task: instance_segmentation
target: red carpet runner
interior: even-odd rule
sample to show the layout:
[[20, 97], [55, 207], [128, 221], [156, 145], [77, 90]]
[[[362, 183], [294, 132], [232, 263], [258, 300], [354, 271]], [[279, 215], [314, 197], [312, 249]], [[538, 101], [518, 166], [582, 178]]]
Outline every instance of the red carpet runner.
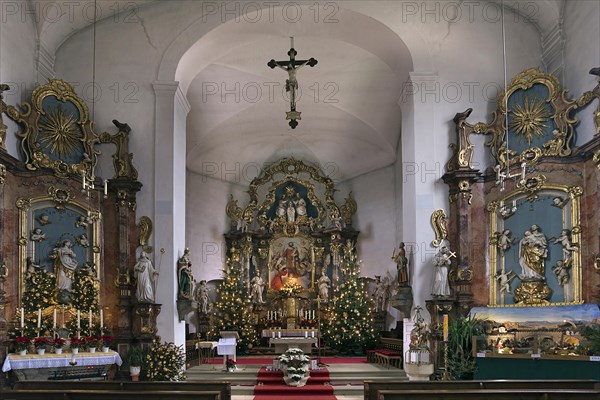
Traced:
[[304, 387], [292, 387], [285, 384], [283, 378], [283, 373], [280, 371], [267, 371], [266, 368], [261, 368], [258, 373], [258, 383], [255, 387], [254, 392], [254, 400], [280, 400], [284, 399], [297, 400], [337, 400], [333, 393], [333, 388], [328, 384], [330, 380], [328, 369], [310, 371], [310, 377]]

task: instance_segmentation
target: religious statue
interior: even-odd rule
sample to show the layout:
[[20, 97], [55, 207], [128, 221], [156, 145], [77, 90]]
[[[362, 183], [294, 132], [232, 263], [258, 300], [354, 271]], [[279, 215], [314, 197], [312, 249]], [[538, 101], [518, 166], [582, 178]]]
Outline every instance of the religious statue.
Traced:
[[330, 278], [327, 275], [325, 271], [324, 270], [321, 276], [317, 281], [319, 293], [319, 296], [325, 304], [328, 302], [329, 294], [329, 289], [331, 282]]
[[500, 289], [500, 294], [504, 293], [504, 292], [508, 293], [512, 293], [511, 291], [510, 284], [511, 280], [516, 276], [512, 270], [506, 272], [501, 270], [495, 275], [495, 277], [498, 281], [499, 291]]
[[27, 257], [26, 260], [26, 273], [25, 278], [27, 279], [33, 277], [37, 272], [41, 271], [41, 267], [37, 264], [35, 263], [31, 257]]
[[400, 286], [409, 286], [408, 258], [406, 257], [405, 244], [404, 242], [401, 242], [399, 246], [398, 253], [394, 252], [392, 259], [397, 265], [397, 281]]
[[139, 256], [137, 262], [134, 266], [134, 276], [136, 280], [136, 298], [139, 303], [154, 303], [155, 299], [155, 284], [158, 274], [158, 273], [154, 268], [151, 261], [145, 251], [142, 251]]
[[79, 246], [87, 248], [88, 246], [89, 248], [89, 240], [86, 234], [84, 233], [77, 237], [77, 242]]
[[263, 299], [263, 293], [265, 285], [264, 281], [258, 273], [251, 279], [251, 292], [250, 296], [254, 304], [263, 304], [265, 303]]
[[65, 240], [60, 243], [58, 247], [54, 248], [50, 257], [54, 259], [54, 269], [56, 277], [57, 287], [58, 290], [64, 290], [70, 292], [72, 287], [72, 280], [74, 277], [75, 272], [78, 266], [75, 254], [72, 249], [72, 245], [69, 240]]
[[519, 244], [519, 263], [523, 272], [519, 276], [521, 280], [528, 281], [534, 281], [545, 280], [545, 260], [548, 254], [547, 241], [545, 236], [537, 224], [531, 226], [530, 230], [525, 231], [524, 235]]
[[300, 197], [296, 202], [295, 207], [296, 205], [296, 213], [297, 217], [307, 216], [306, 201], [302, 198]]
[[209, 296], [207, 284], [206, 280], [201, 280], [198, 285], [196, 292], [196, 300], [198, 304], [198, 310], [204, 314], [208, 314], [209, 310]]
[[447, 246], [442, 246], [438, 252], [434, 257], [434, 267], [435, 267], [432, 291], [432, 296], [450, 296], [451, 294], [448, 278], [448, 271], [451, 264], [451, 253]]
[[288, 271], [286, 265], [284, 256], [278, 257], [273, 266], [272, 269], [276, 271], [275, 275], [271, 280], [270, 285], [271, 289], [276, 290], [280, 290], [284, 283], [284, 279], [288, 278]]
[[287, 211], [286, 201], [281, 199], [278, 204], [276, 212], [277, 217], [284, 218], [285, 218]]
[[498, 232], [496, 233], [497, 241], [497, 247], [501, 250], [499, 251], [504, 252], [508, 250], [512, 245], [515, 239], [512, 235], [511, 231], [508, 229], [506, 229], [502, 231], [502, 233]]
[[570, 260], [567, 262], [563, 260], [558, 260], [552, 268], [552, 270], [556, 277], [558, 284], [563, 287], [569, 284], [570, 279], [570, 275], [569, 271], [572, 265], [571, 266]]
[[423, 309], [417, 305], [415, 314], [413, 318], [414, 323], [413, 328], [410, 333], [410, 347], [414, 349], [429, 349], [429, 340], [431, 332], [428, 325], [422, 317], [420, 311]]
[[190, 249], [186, 248], [182, 256], [178, 261], [178, 278], [179, 286], [178, 297], [184, 299], [192, 299], [192, 283], [193, 281], [191, 268], [192, 264], [190, 258], [189, 250]]
[[298, 70], [306, 65], [310, 65], [312, 67], [318, 63], [313, 57], [308, 60], [300, 60], [296, 61], [294, 58], [296, 51], [292, 48], [288, 53], [291, 57], [288, 63], [276, 62], [272, 59], [268, 65], [272, 67], [270, 68], [278, 67], [287, 72], [288, 74], [288, 79], [286, 79], [285, 90], [289, 93], [291, 110], [296, 111], [296, 93], [298, 89], [298, 82], [296, 76]]
[[48, 214], [44, 214], [46, 213], [42, 214], [37, 218], [37, 220], [39, 224], [44, 226], [52, 223], [49, 219], [49, 218]]
[[554, 243], [562, 245], [563, 256], [563, 260], [570, 260], [572, 257], [571, 253], [577, 250], [578, 245], [571, 242], [571, 231], [568, 229], [564, 229], [561, 231], [561, 235], [555, 238], [550, 238]]
[[283, 256], [285, 259], [285, 263], [288, 273], [294, 276], [298, 275], [297, 271], [299, 262], [299, 254], [298, 250], [295, 246], [294, 242], [289, 242], [287, 248], [283, 252]]
[[31, 234], [30, 239], [31, 241], [38, 242], [38, 243], [41, 242], [46, 239], [46, 236], [40, 228], [35, 228]]
[[76, 222], [75, 223], [75, 227], [82, 227], [87, 228], [88, 226], [89, 225], [93, 223], [92, 219], [90, 217], [80, 216]]
[[389, 294], [390, 290], [391, 283], [386, 275], [382, 280], [380, 276], [376, 276], [376, 287], [374, 295], [376, 302], [376, 311], [383, 311], [387, 310]]

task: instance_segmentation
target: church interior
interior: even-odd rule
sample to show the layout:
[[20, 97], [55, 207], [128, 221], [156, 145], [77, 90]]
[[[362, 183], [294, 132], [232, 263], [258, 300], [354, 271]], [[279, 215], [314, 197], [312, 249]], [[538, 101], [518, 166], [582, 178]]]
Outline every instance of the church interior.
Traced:
[[324, 400], [448, 398], [597, 399], [600, 394], [600, 18], [599, 0], [366, 1], [58, 0], [0, 0], [0, 310], [0, 399], [307, 399]]

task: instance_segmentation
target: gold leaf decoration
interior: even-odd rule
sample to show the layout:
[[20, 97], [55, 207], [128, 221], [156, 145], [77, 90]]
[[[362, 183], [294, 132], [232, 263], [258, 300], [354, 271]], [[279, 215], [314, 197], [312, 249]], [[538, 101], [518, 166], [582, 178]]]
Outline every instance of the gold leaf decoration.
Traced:
[[67, 158], [77, 153], [78, 145], [82, 141], [82, 137], [77, 125], [77, 122], [73, 115], [66, 113], [60, 104], [58, 107], [52, 109], [40, 118], [39, 128], [46, 134], [42, 135], [39, 142], [43, 149], [55, 154], [62, 159]]
[[530, 100], [527, 96], [525, 96], [522, 104], [515, 104], [513, 111], [513, 117], [509, 124], [509, 128], [513, 130], [517, 136], [518, 134], [527, 141], [528, 145], [531, 145], [534, 135], [542, 137], [544, 134], [543, 128], [548, 128], [549, 126], [545, 124], [550, 116], [549, 112], [544, 106], [544, 100], [542, 99], [538, 101], [537, 99]]

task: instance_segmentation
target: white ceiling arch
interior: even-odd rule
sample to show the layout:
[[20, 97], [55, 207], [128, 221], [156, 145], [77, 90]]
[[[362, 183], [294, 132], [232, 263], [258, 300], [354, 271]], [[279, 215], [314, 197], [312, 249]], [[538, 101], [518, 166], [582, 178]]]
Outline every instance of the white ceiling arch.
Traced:
[[[317, 24], [307, 18], [295, 24], [266, 20], [248, 24], [232, 21], [221, 24], [201, 37], [181, 58], [175, 76], [191, 105], [187, 126], [187, 168], [200, 174], [207, 162], [231, 165], [259, 164], [271, 158], [274, 153], [285, 155], [311, 154], [322, 163], [336, 163], [338, 171], [345, 172], [339, 179], [347, 179], [391, 164], [395, 161], [400, 134], [401, 114], [398, 103], [403, 85], [412, 69], [412, 58], [406, 45], [394, 32], [377, 20], [353, 11], [340, 9], [335, 24]], [[284, 85], [287, 74], [279, 69], [271, 70], [266, 64], [272, 58], [280, 60], [288, 58], [289, 36], [294, 36], [299, 59], [313, 57], [320, 61], [314, 68], [306, 67], [297, 73], [302, 92], [297, 108], [303, 113], [299, 126], [292, 131], [284, 117], [289, 105]]]

